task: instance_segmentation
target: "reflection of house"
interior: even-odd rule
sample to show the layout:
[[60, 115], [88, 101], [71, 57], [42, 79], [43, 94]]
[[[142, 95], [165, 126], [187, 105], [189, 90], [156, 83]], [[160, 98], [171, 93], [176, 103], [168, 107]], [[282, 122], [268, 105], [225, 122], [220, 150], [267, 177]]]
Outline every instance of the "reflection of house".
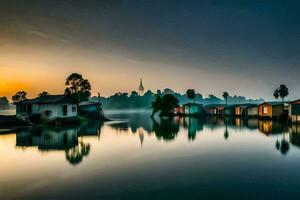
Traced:
[[224, 108], [226, 107], [222, 104], [212, 104], [210, 105], [206, 105], [204, 108], [205, 113], [209, 114], [210, 115], [220, 115], [224, 113]]
[[285, 113], [284, 108], [284, 104], [280, 102], [267, 102], [260, 104], [258, 107], [258, 114], [260, 118], [277, 118], [283, 116]]
[[258, 119], [256, 118], [247, 118], [245, 121], [245, 125], [246, 125], [248, 129], [257, 129], [258, 127]]
[[22, 118], [29, 116], [39, 114], [43, 120], [44, 119], [69, 118], [76, 117], [77, 117], [77, 101], [71, 97], [70, 96], [62, 95], [45, 95], [47, 96], [43, 96], [33, 99], [24, 100], [17, 103], [16, 104], [16, 113], [17, 117]]
[[292, 144], [297, 146], [300, 147], [300, 125], [293, 124], [289, 129], [289, 140], [291, 144], [292, 142]]
[[285, 132], [289, 129], [285, 125], [280, 123], [276, 121], [268, 120], [259, 120], [258, 123], [259, 130], [264, 133], [268, 135], [271, 134], [280, 134]]
[[84, 115], [88, 115], [103, 116], [102, 104], [99, 102], [93, 102], [85, 101], [87, 102], [83, 102], [79, 103], [78, 107], [79, 113]]
[[224, 115], [227, 116], [233, 116], [235, 113], [235, 109], [236, 105], [227, 105], [229, 106], [225, 106], [224, 109]]
[[290, 119], [292, 123], [299, 123], [300, 121], [300, 99], [297, 100], [292, 102], [290, 102], [289, 107], [289, 119]]
[[203, 114], [203, 106], [202, 104], [192, 103], [188, 103], [183, 105], [182, 106], [182, 114], [185, 115], [199, 115]]
[[16, 134], [16, 146], [21, 147], [37, 146], [39, 150], [45, 151], [54, 150], [65, 150], [70, 148], [76, 146], [78, 142], [77, 137], [77, 133], [76, 129], [71, 129], [59, 131], [59, 132], [51, 130], [41, 130], [37, 129], [37, 130], [26, 131]]

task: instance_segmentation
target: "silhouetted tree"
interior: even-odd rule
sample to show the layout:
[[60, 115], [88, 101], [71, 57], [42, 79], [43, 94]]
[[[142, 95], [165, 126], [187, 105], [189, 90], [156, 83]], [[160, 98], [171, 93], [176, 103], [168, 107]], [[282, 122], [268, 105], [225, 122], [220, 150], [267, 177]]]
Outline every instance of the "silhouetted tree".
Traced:
[[0, 97], [0, 108], [5, 109], [3, 108], [8, 108], [9, 106], [9, 102], [7, 98], [8, 97]]
[[139, 94], [135, 91], [132, 91], [130, 97], [137, 97], [138, 95]]
[[178, 100], [174, 95], [170, 94], [167, 94], [162, 97], [160, 108], [162, 117], [163, 116], [168, 116], [172, 115], [175, 108], [179, 106], [178, 105], [179, 101]]
[[289, 91], [286, 85], [282, 84], [281, 84], [279, 88], [279, 95], [281, 99], [282, 97], [282, 102], [284, 102], [284, 98], [288, 96], [289, 95]]
[[156, 97], [154, 101], [153, 101], [151, 106], [152, 110], [152, 118], [156, 112], [157, 113], [160, 109], [161, 107], [161, 102], [162, 100], [160, 95], [156, 95]]
[[223, 95], [223, 97], [225, 101], [226, 106], [227, 104], [228, 96], [229, 96], [228, 92], [224, 91], [222, 97]]
[[64, 84], [68, 87], [65, 89], [65, 93], [66, 95], [70, 95], [72, 96], [79, 101], [79, 102], [88, 100], [91, 94], [90, 92], [91, 90], [91, 86], [88, 80], [83, 78], [83, 76], [82, 75], [77, 73], [73, 73], [66, 79], [66, 83]]
[[28, 94], [24, 91], [20, 91], [16, 93], [12, 98], [13, 103], [16, 103], [23, 100], [26, 100], [27, 99], [26, 95]]
[[40, 98], [41, 96], [45, 96], [49, 95], [49, 93], [45, 91], [44, 91], [40, 93], [39, 94]]
[[186, 92], [186, 94], [188, 98], [193, 100], [194, 103], [195, 99], [195, 90], [193, 89], [188, 89]]
[[[101, 102], [104, 109], [138, 109], [140, 108], [147, 109], [151, 107], [151, 103], [156, 100], [156, 95], [161, 97], [167, 94], [171, 94], [178, 99], [181, 105], [190, 101], [186, 94], [182, 94], [175, 92], [174, 93], [171, 89], [167, 89], [163, 92], [157, 90], [156, 94], [149, 90], [143, 96], [139, 96], [136, 91], [131, 92], [130, 96], [125, 98], [122, 92], [117, 93], [109, 97], [100, 97], [100, 98], [96, 96], [91, 98], [90, 100], [96, 102]], [[222, 99], [210, 94], [208, 98], [203, 98], [202, 94], [196, 93], [194, 101], [204, 104], [217, 104], [222, 102]], [[234, 95], [236, 96], [228, 96], [228, 102], [235, 103], [259, 103], [263, 102], [263, 99], [247, 99], [244, 97]], [[120, 96], [123, 96], [121, 99]]]
[[277, 99], [279, 98], [279, 90], [277, 89], [276, 88], [273, 94], [274, 98]]
[[283, 103], [284, 103], [284, 98], [288, 96], [289, 95], [289, 91], [286, 85], [282, 84], [278, 87], [280, 88], [278, 88], [274, 91], [273, 96], [277, 99], [280, 97], [281, 98]]

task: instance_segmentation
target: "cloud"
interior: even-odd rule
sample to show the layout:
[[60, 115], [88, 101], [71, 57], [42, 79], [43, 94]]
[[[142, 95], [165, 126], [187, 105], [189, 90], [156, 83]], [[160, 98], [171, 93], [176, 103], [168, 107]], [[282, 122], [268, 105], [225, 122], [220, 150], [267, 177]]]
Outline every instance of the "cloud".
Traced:
[[33, 30], [29, 29], [31, 30], [26, 30], [26, 32], [32, 35], [34, 35], [45, 39], [61, 42], [66, 44], [70, 43], [70, 41], [61, 37], [51, 34], [36, 30]]

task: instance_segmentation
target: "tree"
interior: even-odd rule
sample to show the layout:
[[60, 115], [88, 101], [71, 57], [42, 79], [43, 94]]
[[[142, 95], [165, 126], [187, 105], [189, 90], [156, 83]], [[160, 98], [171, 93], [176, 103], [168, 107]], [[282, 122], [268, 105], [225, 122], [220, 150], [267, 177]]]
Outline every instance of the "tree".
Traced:
[[286, 85], [282, 84], [278, 87], [280, 88], [278, 88], [274, 91], [273, 96], [277, 99], [280, 97], [282, 99], [282, 103], [284, 103], [284, 98], [288, 96], [289, 95], [289, 91]]
[[223, 97], [225, 101], [226, 106], [227, 104], [228, 96], [229, 96], [228, 92], [224, 91], [223, 93]]
[[166, 94], [162, 97], [161, 97], [158, 95], [156, 95], [156, 98], [154, 102], [152, 102], [152, 106], [151, 106], [153, 110], [152, 113], [152, 117], [156, 112], [161, 111], [161, 116], [172, 116], [173, 114], [174, 109], [179, 106], [178, 105], [179, 101], [178, 100], [174, 95], [170, 94]]
[[273, 95], [275, 98], [276, 99], [280, 98], [279, 97], [279, 91], [280, 90], [276, 89], [273, 94]]
[[174, 95], [170, 94], [167, 94], [163, 96], [161, 100], [160, 111], [161, 109], [161, 116], [170, 116], [172, 115], [175, 108], [179, 106], [178, 105], [179, 101], [178, 100]]
[[16, 103], [23, 100], [26, 100], [27, 99], [26, 95], [28, 94], [24, 91], [20, 91], [16, 93], [12, 98], [13, 103]]
[[188, 89], [186, 92], [186, 94], [188, 98], [193, 100], [194, 103], [195, 99], [195, 90], [193, 89]]
[[279, 86], [279, 95], [282, 100], [282, 102], [284, 102], [284, 98], [288, 96], [289, 95], [289, 91], [286, 85], [282, 84]]
[[152, 111], [152, 118], [156, 112], [157, 113], [160, 109], [161, 107], [161, 102], [162, 100], [160, 95], [156, 95], [156, 97], [154, 101], [153, 101], [151, 105]]
[[130, 97], [132, 98], [133, 97], [137, 97], [138, 95], [139, 94], [135, 91], [132, 91]]
[[7, 98], [8, 97], [0, 97], [0, 108], [4, 109], [2, 108], [8, 108], [9, 106], [9, 102]]
[[40, 93], [39, 94], [40, 98], [41, 96], [45, 96], [49, 95], [49, 93], [45, 91], [44, 91]]
[[88, 80], [83, 78], [83, 76], [82, 75], [77, 73], [72, 73], [66, 80], [66, 81], [65, 85], [67, 86], [65, 90], [65, 94], [67, 95], [71, 95], [72, 96], [79, 101], [79, 102], [88, 100], [91, 94], [90, 92], [91, 90], [91, 86]]

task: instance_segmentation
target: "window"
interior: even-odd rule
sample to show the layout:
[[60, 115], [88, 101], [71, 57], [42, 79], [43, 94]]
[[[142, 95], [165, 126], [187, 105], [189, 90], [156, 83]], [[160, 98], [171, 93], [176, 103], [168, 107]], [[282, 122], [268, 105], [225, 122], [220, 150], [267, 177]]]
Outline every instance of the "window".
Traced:
[[77, 108], [76, 110], [76, 106], [73, 106], [72, 108], [72, 112], [76, 112]]
[[263, 107], [263, 114], [268, 114], [268, 107]]
[[68, 109], [66, 108], [68, 108], [67, 105], [63, 105], [62, 109], [63, 113], [64, 116], [68, 115], [67, 114]]

